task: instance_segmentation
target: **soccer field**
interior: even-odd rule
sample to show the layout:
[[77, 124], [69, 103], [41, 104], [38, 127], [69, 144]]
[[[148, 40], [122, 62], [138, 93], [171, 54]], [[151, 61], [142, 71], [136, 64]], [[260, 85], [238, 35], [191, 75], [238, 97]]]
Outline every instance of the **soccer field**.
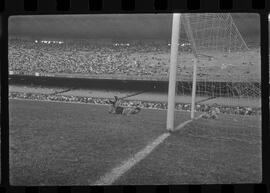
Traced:
[[[144, 109], [137, 115], [127, 116], [108, 114], [106, 106], [37, 101], [17, 100], [10, 99], [9, 103], [10, 109], [10, 181], [12, 185], [89, 185], [94, 184], [103, 176], [133, 156], [166, 132], [166, 111], [160, 110], [148, 110]], [[238, 115], [220, 115], [219, 120], [210, 120], [198, 119], [185, 126], [178, 132], [171, 134], [142, 160], [114, 180], [113, 184], [181, 184], [190, 183], [194, 184], [203, 183], [253, 183], [261, 181], [261, 122], [259, 117], [251, 116], [242, 117]], [[180, 124], [190, 119], [190, 112], [176, 112], [175, 125]]]

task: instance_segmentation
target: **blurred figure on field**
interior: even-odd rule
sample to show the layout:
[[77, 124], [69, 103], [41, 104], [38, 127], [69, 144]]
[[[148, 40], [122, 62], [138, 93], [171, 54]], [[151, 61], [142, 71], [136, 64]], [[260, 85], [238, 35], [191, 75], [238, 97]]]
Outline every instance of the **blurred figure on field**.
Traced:
[[112, 104], [111, 105], [109, 109], [109, 113], [120, 114], [122, 114], [123, 110], [123, 107], [120, 107], [121, 102], [119, 98], [116, 96], [114, 96], [114, 100], [110, 100], [108, 101]]

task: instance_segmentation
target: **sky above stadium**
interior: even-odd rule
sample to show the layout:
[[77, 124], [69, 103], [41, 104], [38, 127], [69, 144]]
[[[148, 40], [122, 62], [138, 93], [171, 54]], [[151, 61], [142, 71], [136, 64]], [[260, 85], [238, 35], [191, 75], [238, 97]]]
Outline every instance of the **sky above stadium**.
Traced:
[[[56, 15], [28, 16], [18, 16], [10, 17], [9, 22], [9, 34], [12, 36], [20, 36], [36, 38], [42, 38], [63, 39], [67, 38], [92, 39], [153, 39], [170, 40], [171, 34], [172, 18], [172, 14], [104, 14], [97, 15]], [[239, 30], [244, 38], [259, 39], [260, 31], [260, 24], [259, 15], [256, 14], [240, 13], [231, 14]]]

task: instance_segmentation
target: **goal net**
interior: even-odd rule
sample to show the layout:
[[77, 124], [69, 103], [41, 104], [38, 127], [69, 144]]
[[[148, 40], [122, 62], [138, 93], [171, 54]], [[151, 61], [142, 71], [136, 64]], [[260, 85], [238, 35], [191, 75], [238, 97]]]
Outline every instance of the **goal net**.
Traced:
[[[178, 40], [172, 42], [171, 53], [177, 54], [171, 54], [170, 75], [170, 82], [172, 79], [172, 70], [175, 64], [171, 58], [178, 58], [176, 64], [176, 83], [175, 108], [168, 106], [167, 125], [168, 130], [178, 131], [177, 140], [169, 144], [172, 146], [178, 146], [180, 140], [182, 152], [189, 151], [189, 156], [188, 163], [190, 163], [190, 168], [204, 168], [204, 170], [196, 170], [196, 172], [204, 177], [206, 183], [225, 183], [219, 173], [226, 175], [230, 172], [236, 172], [238, 169], [231, 170], [227, 168], [241, 168], [247, 171], [251, 165], [248, 159], [241, 157], [247, 155], [251, 151], [247, 148], [256, 149], [255, 152], [261, 152], [261, 121], [260, 116], [261, 102], [261, 83], [260, 60], [260, 52], [259, 48], [250, 48], [238, 29], [231, 14], [225, 13], [205, 13], [201, 14], [188, 14], [174, 15], [174, 21], [179, 19], [180, 23], [179, 27], [173, 21], [173, 35], [177, 34]], [[192, 120], [188, 120], [188, 125], [184, 125], [175, 115], [174, 126], [170, 125], [169, 113], [171, 109], [179, 111], [182, 110], [182, 114], [188, 115]], [[240, 180], [230, 177], [229, 183]], [[169, 81], [169, 91], [175, 89]], [[261, 173], [261, 165], [258, 163], [257, 170]], [[171, 103], [170, 99], [172, 98], [169, 92], [168, 97], [168, 104]], [[245, 166], [239, 160], [245, 159]], [[180, 29], [178, 34], [176, 29]], [[260, 156], [257, 161], [260, 162]], [[174, 43], [177, 42], [178, 46]]]
[[[176, 109], [191, 111], [191, 117], [194, 118], [197, 112], [207, 112], [213, 107], [218, 108], [221, 113], [244, 115], [254, 115], [259, 113], [260, 109], [261, 84], [260, 59], [260, 54], [259, 50], [253, 49], [249, 49], [244, 39], [238, 29], [230, 13], [205, 13], [199, 14], [193, 13], [191, 14], [181, 14], [178, 48], [176, 99]], [[194, 103], [192, 105], [192, 95]]]

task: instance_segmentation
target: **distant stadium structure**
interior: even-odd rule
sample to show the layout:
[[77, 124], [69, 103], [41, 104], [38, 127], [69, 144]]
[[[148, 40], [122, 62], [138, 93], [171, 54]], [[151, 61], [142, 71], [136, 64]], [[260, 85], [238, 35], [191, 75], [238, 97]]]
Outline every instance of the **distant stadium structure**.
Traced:
[[[261, 85], [260, 66], [260, 50], [248, 47], [245, 39], [238, 29], [231, 14], [227, 13], [207, 13], [197, 14], [173, 14], [174, 18], [179, 15], [179, 21], [174, 19], [172, 41], [168, 41], [169, 37], [157, 39], [118, 39], [113, 36], [109, 39], [75, 39], [69, 38], [63, 39], [44, 36], [39, 38], [18, 36], [20, 30], [15, 33], [11, 33], [9, 37], [9, 74], [13, 77], [18, 75], [42, 77], [87, 79], [92, 80], [114, 80], [130, 82], [156, 81], [165, 93], [169, 86], [169, 101], [163, 106], [169, 108], [167, 118], [167, 129], [171, 130], [174, 128], [173, 121], [173, 111], [181, 109], [190, 111], [190, 117], [195, 119], [195, 112], [201, 110], [205, 106], [213, 106], [213, 108], [228, 108], [227, 112], [238, 107], [242, 109], [251, 109], [252, 113], [258, 110], [253, 107], [260, 108]], [[170, 28], [168, 23], [170, 17], [162, 17], [166, 27], [166, 35]], [[42, 25], [29, 19], [28, 24], [33, 23], [42, 29]], [[52, 18], [48, 18], [48, 25], [55, 22]], [[122, 25], [115, 28], [115, 30], [123, 31]], [[70, 22], [63, 22], [68, 29]], [[128, 19], [124, 18], [125, 22], [131, 26]], [[155, 17], [148, 21], [157, 21]], [[90, 25], [93, 20], [86, 20]], [[132, 26], [139, 25], [133, 21]], [[124, 19], [117, 15], [118, 20]], [[101, 18], [100, 22], [107, 22]], [[152, 33], [148, 30], [147, 36]], [[17, 27], [13, 24], [13, 29]], [[166, 83], [166, 88], [162, 86]], [[151, 23], [154, 27], [155, 22]]]

